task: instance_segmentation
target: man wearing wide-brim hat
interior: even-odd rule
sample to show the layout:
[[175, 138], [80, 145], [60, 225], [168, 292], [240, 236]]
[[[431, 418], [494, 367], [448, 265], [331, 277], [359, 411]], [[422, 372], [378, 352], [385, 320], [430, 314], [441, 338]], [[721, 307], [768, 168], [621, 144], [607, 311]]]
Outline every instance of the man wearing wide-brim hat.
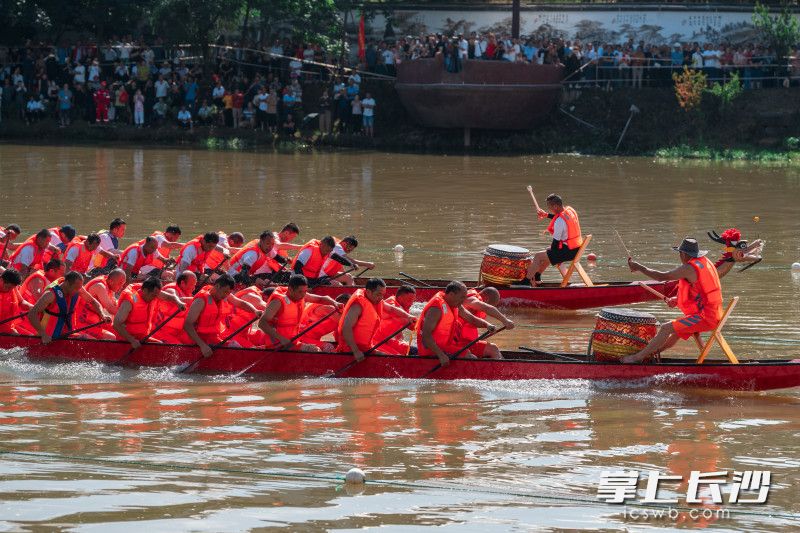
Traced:
[[662, 325], [657, 334], [642, 350], [635, 354], [623, 358], [621, 362], [630, 363], [642, 362], [654, 354], [670, 348], [680, 339], [686, 340], [696, 333], [711, 331], [716, 328], [723, 314], [721, 286], [715, 265], [706, 256], [708, 252], [700, 249], [696, 239], [687, 237], [674, 250], [678, 252], [682, 264], [671, 271], [663, 272], [651, 269], [628, 258], [628, 264], [632, 272], [639, 271], [649, 278], [659, 281], [678, 280], [678, 292], [676, 297], [667, 299], [669, 307], [677, 307], [683, 312], [684, 316]]

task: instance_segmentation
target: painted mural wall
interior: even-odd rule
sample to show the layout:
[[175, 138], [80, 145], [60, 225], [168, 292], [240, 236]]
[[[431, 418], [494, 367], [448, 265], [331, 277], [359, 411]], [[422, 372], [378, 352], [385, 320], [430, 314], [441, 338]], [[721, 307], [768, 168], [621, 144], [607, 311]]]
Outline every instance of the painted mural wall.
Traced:
[[[648, 43], [699, 42], [724, 42], [734, 44], [754, 41], [756, 34], [752, 21], [752, 13], [748, 11], [694, 10], [594, 10], [590, 9], [572, 10], [522, 10], [520, 35], [536, 35], [612, 43], [619, 43], [632, 39], [637, 42], [642, 40]], [[479, 10], [471, 11], [463, 10], [395, 10], [391, 16], [392, 27], [396, 36], [417, 36], [424, 33], [440, 32], [469, 34], [474, 31], [481, 33], [510, 33], [512, 15], [506, 10]], [[386, 27], [386, 17], [377, 13], [367, 24], [367, 35], [377, 39], [383, 38]]]

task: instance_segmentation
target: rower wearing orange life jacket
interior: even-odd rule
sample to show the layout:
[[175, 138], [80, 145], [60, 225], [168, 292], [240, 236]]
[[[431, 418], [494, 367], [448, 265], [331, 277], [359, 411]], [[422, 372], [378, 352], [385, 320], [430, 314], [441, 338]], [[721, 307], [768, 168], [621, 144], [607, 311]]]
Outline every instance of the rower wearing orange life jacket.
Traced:
[[[362, 289], [355, 290], [344, 309], [337, 329], [339, 341], [336, 348], [336, 352], [348, 352], [352, 353], [356, 361], [364, 361], [365, 353], [374, 346], [373, 339], [381, 323], [382, 305], [386, 290], [386, 283], [381, 278], [370, 278]], [[377, 355], [386, 353], [381, 346], [372, 352]], [[414, 318], [409, 316], [405, 323], [411, 323]]]
[[304, 244], [293, 260], [291, 265], [292, 271], [296, 274], [304, 276], [309, 283], [316, 283], [320, 275], [320, 272], [324, 263], [328, 258], [337, 244], [332, 236], [326, 236], [319, 240], [315, 239]]
[[10, 224], [5, 227], [0, 226], [0, 267], [5, 266], [8, 259], [13, 251], [19, 246], [19, 245], [13, 241], [20, 236], [22, 230], [18, 224]]
[[[7, 269], [0, 276], [0, 323], [0, 333], [21, 334], [31, 334], [25, 319], [19, 316], [30, 309], [32, 305], [21, 297], [19, 286], [22, 280], [18, 272], [13, 269]], [[13, 317], [19, 317], [12, 320]]]
[[[193, 239], [185, 244], [182, 248], [179, 254], [175, 273], [177, 277], [185, 271], [190, 271], [196, 274], [204, 272], [207, 256], [217, 248], [220, 238], [218, 234], [213, 232], [208, 232]], [[217, 251], [224, 252], [221, 248]]]
[[278, 254], [288, 259], [288, 251], [299, 251], [304, 245], [294, 244], [291, 242], [300, 235], [300, 229], [295, 223], [291, 222], [284, 226], [280, 232], [274, 234], [276, 246], [278, 250]]
[[546, 200], [550, 214], [543, 210], [538, 211], [538, 219], [550, 218], [550, 224], [546, 231], [554, 236], [550, 248], [536, 253], [527, 271], [527, 277], [533, 286], [541, 284], [541, 275], [549, 265], [560, 267], [563, 263], [571, 262], [575, 257], [583, 241], [578, 215], [574, 208], [570, 206], [564, 206], [561, 197], [555, 194], [550, 194]]
[[[462, 306], [478, 318], [483, 319], [488, 315], [502, 322], [506, 329], [513, 329], [515, 324], [495, 307], [500, 303], [500, 293], [495, 287], [487, 287], [480, 291], [469, 289], [465, 300]], [[469, 351], [479, 357], [495, 359], [502, 359], [502, 353], [495, 344], [485, 341], [478, 341], [470, 347]], [[459, 341], [465, 345], [477, 339], [479, 335], [478, 329], [473, 325], [466, 322], [463, 317], [459, 317], [458, 323], [459, 331]]]
[[89, 277], [106, 274], [117, 267], [120, 253], [121, 255], [120, 241], [124, 236], [126, 232], [126, 222], [120, 218], [116, 218], [110, 222], [109, 230], [103, 230], [96, 233], [100, 236], [100, 244], [93, 259], [93, 264], [89, 272]]
[[[155, 231], [149, 236], [156, 240], [157, 246], [157, 256], [148, 264], [141, 266], [140, 273], [141, 277], [149, 275], [158, 276], [165, 282], [174, 280], [173, 273], [166, 269], [170, 261], [170, 256], [173, 250], [179, 250], [183, 247], [185, 243], [179, 242], [181, 231], [178, 225], [168, 225], [163, 232], [161, 231]], [[144, 241], [139, 241], [140, 245]]]
[[[458, 324], [460, 319], [479, 328], [485, 328], [492, 332], [496, 329], [494, 325], [474, 315], [461, 306], [467, 297], [467, 287], [459, 281], [451, 281], [443, 291], [439, 291], [424, 307], [417, 321], [415, 330], [417, 341], [417, 351], [420, 356], [436, 355], [443, 367], [449, 365], [450, 356], [458, 352], [464, 347], [464, 343], [460, 341]], [[460, 357], [469, 358], [476, 358], [469, 350], [461, 353]]]
[[[183, 327], [188, 308], [194, 297], [194, 292], [197, 282], [197, 276], [192, 272], [187, 270], [180, 275], [175, 282], [164, 285], [161, 292], [170, 292], [176, 295], [184, 304], [186, 308], [168, 321], [152, 338], [156, 341], [171, 344], [191, 344], [191, 340], [185, 332]], [[172, 301], [158, 300], [154, 324], [160, 324], [179, 309]]]
[[[300, 332], [308, 328], [317, 321], [324, 319], [321, 323], [317, 325], [301, 337], [298, 342], [315, 345], [323, 352], [332, 352], [338, 343], [338, 324], [341, 317], [341, 310], [333, 305], [307, 302], [303, 311], [300, 326]], [[341, 305], [346, 305], [350, 297], [350, 294], [339, 294], [334, 300]], [[324, 337], [332, 334], [334, 336], [333, 343], [323, 340]]]
[[[253, 315], [250, 311], [240, 308], [234, 307], [231, 312], [226, 315], [223, 322], [223, 329], [222, 336], [225, 337], [239, 330], [248, 323], [252, 323]], [[265, 334], [256, 328], [245, 328], [238, 333], [229, 341], [232, 346], [237, 345], [244, 348], [250, 348], [264, 344]], [[263, 312], [267, 306], [266, 302], [262, 296], [262, 290], [254, 285], [249, 287], [245, 287], [235, 292], [235, 297], [249, 303], [258, 311]]]
[[63, 260], [63, 255], [69, 245], [76, 236], [77, 232], [73, 226], [69, 225], [63, 225], [65, 226], [49, 228], [51, 238], [48, 249], [44, 254], [42, 260], [44, 264], [53, 258], [58, 258]]
[[350, 256], [358, 245], [358, 241], [355, 236], [348, 236], [337, 243], [330, 255], [324, 262], [319, 276], [328, 276], [330, 285], [345, 285], [350, 286], [354, 285], [354, 277], [350, 274], [339, 274], [343, 272], [343, 266], [364, 268], [370, 270], [375, 268], [374, 263], [366, 261], [357, 260]]
[[[133, 244], [124, 250], [121, 256], [120, 263], [121, 267], [125, 272], [127, 276], [127, 282], [130, 283], [138, 278], [146, 276], [142, 272], [145, 266], [153, 266], [157, 260], [162, 262], [167, 259], [158, 253], [158, 242], [153, 236], [149, 236], [144, 239]], [[157, 276], [149, 276], [152, 277], [160, 277], [160, 270]]]
[[169, 301], [181, 309], [186, 307], [174, 293], [163, 293], [161, 280], [156, 277], [148, 277], [139, 285], [138, 283], [128, 286], [119, 297], [118, 310], [114, 317], [113, 326], [118, 335], [124, 340], [128, 341], [134, 350], [141, 346], [141, 340], [147, 336], [155, 325], [154, 318], [158, 300]]
[[265, 231], [260, 234], [259, 239], [251, 241], [230, 257], [229, 266], [227, 273], [234, 278], [236, 282], [246, 286], [254, 284], [258, 287], [264, 287], [270, 283], [262, 277], [254, 278], [254, 274], [262, 272], [266, 274], [276, 272], [281, 269], [281, 265], [288, 260], [278, 255], [278, 251], [275, 245], [275, 238], [273, 232]]
[[59, 338], [71, 332], [74, 328], [74, 314], [79, 299], [85, 300], [94, 310], [103, 322], [110, 322], [112, 318], [96, 299], [83, 288], [84, 278], [80, 273], [73, 271], [66, 274], [62, 282], [47, 289], [28, 313], [28, 319], [44, 344], [48, 344], [51, 340]]
[[97, 255], [100, 244], [100, 235], [93, 233], [88, 235], [85, 239], [78, 237], [72, 240], [67, 247], [64, 256], [64, 260], [65, 268], [67, 272], [74, 270], [85, 275], [92, 267], [94, 257]]
[[649, 278], [660, 281], [678, 280], [678, 292], [677, 297], [670, 298], [667, 303], [672, 307], [676, 306], [686, 315], [662, 325], [654, 338], [639, 352], [623, 358], [622, 362], [629, 363], [642, 362], [653, 354], [670, 348], [680, 339], [687, 339], [696, 333], [711, 331], [715, 329], [723, 315], [721, 286], [717, 270], [712, 262], [706, 257], [707, 251], [700, 250], [698, 242], [692, 238], [685, 238], [679, 247], [673, 247], [680, 255], [682, 265], [666, 273], [651, 269], [629, 258], [628, 263], [632, 272], [639, 271]]
[[[382, 308], [380, 324], [372, 339], [374, 345], [380, 342], [393, 332], [397, 331], [403, 325], [415, 320], [410, 314], [410, 309], [416, 299], [416, 291], [414, 287], [407, 285], [401, 285], [395, 295], [385, 299], [381, 303]], [[379, 349], [384, 353], [391, 355], [408, 355], [410, 351], [410, 344], [404, 340], [404, 333], [399, 332]]]
[[[85, 283], [84, 289], [99, 302], [102, 307], [112, 316], [116, 315], [118, 308], [118, 301], [116, 295], [125, 287], [126, 277], [125, 272], [120, 269], [114, 269], [108, 275], [98, 276]], [[99, 318], [92, 307], [83, 300], [78, 300], [75, 311], [75, 328], [80, 329], [96, 323]], [[102, 324], [83, 331], [82, 335], [90, 338], [112, 340], [118, 339], [111, 324]]]
[[65, 273], [65, 265], [60, 259], [52, 259], [45, 264], [43, 270], [38, 270], [29, 275], [22, 283], [20, 287], [20, 293], [23, 298], [32, 305], [35, 304], [48, 285], [63, 277]]
[[213, 285], [205, 287], [196, 294], [189, 308], [184, 324], [184, 330], [195, 345], [199, 346], [203, 357], [210, 357], [213, 353], [213, 346], [221, 342], [225, 338], [223, 334], [225, 318], [231, 311], [232, 307], [243, 309], [252, 315], [261, 316], [261, 312], [247, 302], [233, 295], [232, 292], [235, 286], [235, 282], [231, 276], [224, 274], [216, 279]]
[[306, 302], [326, 304], [339, 307], [341, 305], [329, 297], [316, 295], [308, 293], [308, 282], [304, 276], [295, 274], [289, 278], [287, 286], [277, 287], [268, 298], [266, 308], [257, 327], [266, 334], [266, 349], [297, 350], [311, 352], [319, 352], [319, 347], [306, 343], [300, 343], [297, 339], [291, 340], [301, 332], [301, 323]]
[[23, 280], [36, 270], [42, 268], [44, 253], [48, 250], [51, 237], [50, 231], [46, 229], [42, 229], [35, 235], [29, 238], [14, 251], [9, 260], [10, 267], [18, 271]]

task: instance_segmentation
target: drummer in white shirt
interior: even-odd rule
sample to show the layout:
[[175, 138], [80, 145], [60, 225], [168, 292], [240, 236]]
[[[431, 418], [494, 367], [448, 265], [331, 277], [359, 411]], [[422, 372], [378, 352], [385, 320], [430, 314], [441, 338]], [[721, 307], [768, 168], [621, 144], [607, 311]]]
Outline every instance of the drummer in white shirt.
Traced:
[[550, 224], [546, 231], [552, 234], [553, 238], [550, 248], [536, 253], [531, 264], [528, 268], [527, 276], [533, 287], [541, 284], [541, 274], [550, 264], [559, 268], [561, 264], [570, 262], [575, 258], [583, 241], [577, 212], [570, 206], [564, 206], [561, 197], [553, 193], [547, 197], [547, 207], [550, 212], [540, 209], [537, 213], [539, 219], [550, 219]]

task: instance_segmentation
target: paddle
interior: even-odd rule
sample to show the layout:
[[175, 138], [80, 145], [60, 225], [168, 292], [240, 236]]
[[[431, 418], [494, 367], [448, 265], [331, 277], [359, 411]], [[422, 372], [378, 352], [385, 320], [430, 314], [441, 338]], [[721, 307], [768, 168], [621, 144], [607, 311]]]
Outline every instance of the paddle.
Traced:
[[316, 279], [310, 282], [309, 283], [310, 288], [315, 288], [324, 284], [327, 282], [335, 280], [343, 275], [348, 274], [356, 270], [358, 267], [353, 267], [332, 277], [326, 275]]
[[[393, 338], [411, 325], [413, 323], [407, 323], [399, 329], [378, 343], [367, 350], [364, 354], [365, 357], [374, 352], [378, 348]], [[338, 375], [361, 361], [353, 360], [347, 364], [343, 367], [336, 371], [331, 374], [330, 373], [323, 377], [338, 377]]]
[[434, 288], [433, 286], [427, 283], [407, 274], [403, 272], [399, 272], [399, 276], [400, 275], [417, 283], [425, 287]]
[[[144, 345], [148, 339], [149, 339], [169, 322], [184, 310], [179, 308], [170, 315], [163, 321], [157, 326], [148, 334], [139, 341], [140, 345]], [[123, 364], [134, 352], [137, 348], [131, 348], [128, 352], [118, 359], [114, 364], [119, 365]]]
[[584, 362], [577, 359], [565, 356], [560, 354], [522, 346], [519, 346], [518, 349], [529, 352], [539, 355], [545, 355], [563, 359], [572, 362]]
[[88, 325], [78, 329], [70, 331], [63, 335], [51, 340], [65, 340], [70, 336], [77, 333], [90, 329], [105, 323], [105, 320], [101, 320], [93, 324]]
[[[506, 325], [500, 328], [495, 330], [490, 330], [486, 332], [466, 345], [453, 355], [448, 356], [449, 360], [451, 361], [455, 359], [462, 353], [478, 342], [490, 337], [506, 329]], [[442, 367], [442, 363], [439, 363], [429, 371], [420, 378], [424, 378]]]
[[[300, 338], [330, 317], [339, 310], [335, 309], [324, 316], [305, 329], [289, 339], [288, 345], [291, 346], [293, 342]], [[268, 355], [264, 355], [240, 371], [233, 375], [234, 379], [240, 377], [248, 371], [263, 361]], [[266, 351], [271, 351], [279, 345], [274, 344], [269, 348], [265, 348]]]
[[[240, 333], [252, 325], [261, 316], [257, 315], [256, 316], [219, 342], [211, 346], [212, 350], [222, 347], [226, 343]], [[196, 365], [200, 363], [206, 356], [202, 356], [193, 362], [181, 367], [176, 368], [176, 373], [182, 374], [194, 369]]]
[[365, 272], [369, 270], [369, 269], [370, 268], [366, 267], [361, 270], [361, 271], [357, 273], [353, 276], [354, 280], [358, 278], [364, 274]]
[[634, 282], [652, 294], [660, 298], [666, 303], [668, 302], [668, 297], [660, 292], [648, 286], [645, 282], [639, 281]]
[[28, 310], [18, 315], [13, 316], [9, 318], [4, 319], [0, 321], [0, 325], [19, 319], [24, 317], [28, 314]]
[[198, 293], [208, 281], [213, 274], [216, 273], [221, 275], [222, 273], [220, 270], [223, 265], [229, 260], [231, 256], [224, 255], [222, 260], [212, 271], [207, 274], [204, 274], [203, 278], [197, 282], [196, 286], [193, 292], [193, 295]]

